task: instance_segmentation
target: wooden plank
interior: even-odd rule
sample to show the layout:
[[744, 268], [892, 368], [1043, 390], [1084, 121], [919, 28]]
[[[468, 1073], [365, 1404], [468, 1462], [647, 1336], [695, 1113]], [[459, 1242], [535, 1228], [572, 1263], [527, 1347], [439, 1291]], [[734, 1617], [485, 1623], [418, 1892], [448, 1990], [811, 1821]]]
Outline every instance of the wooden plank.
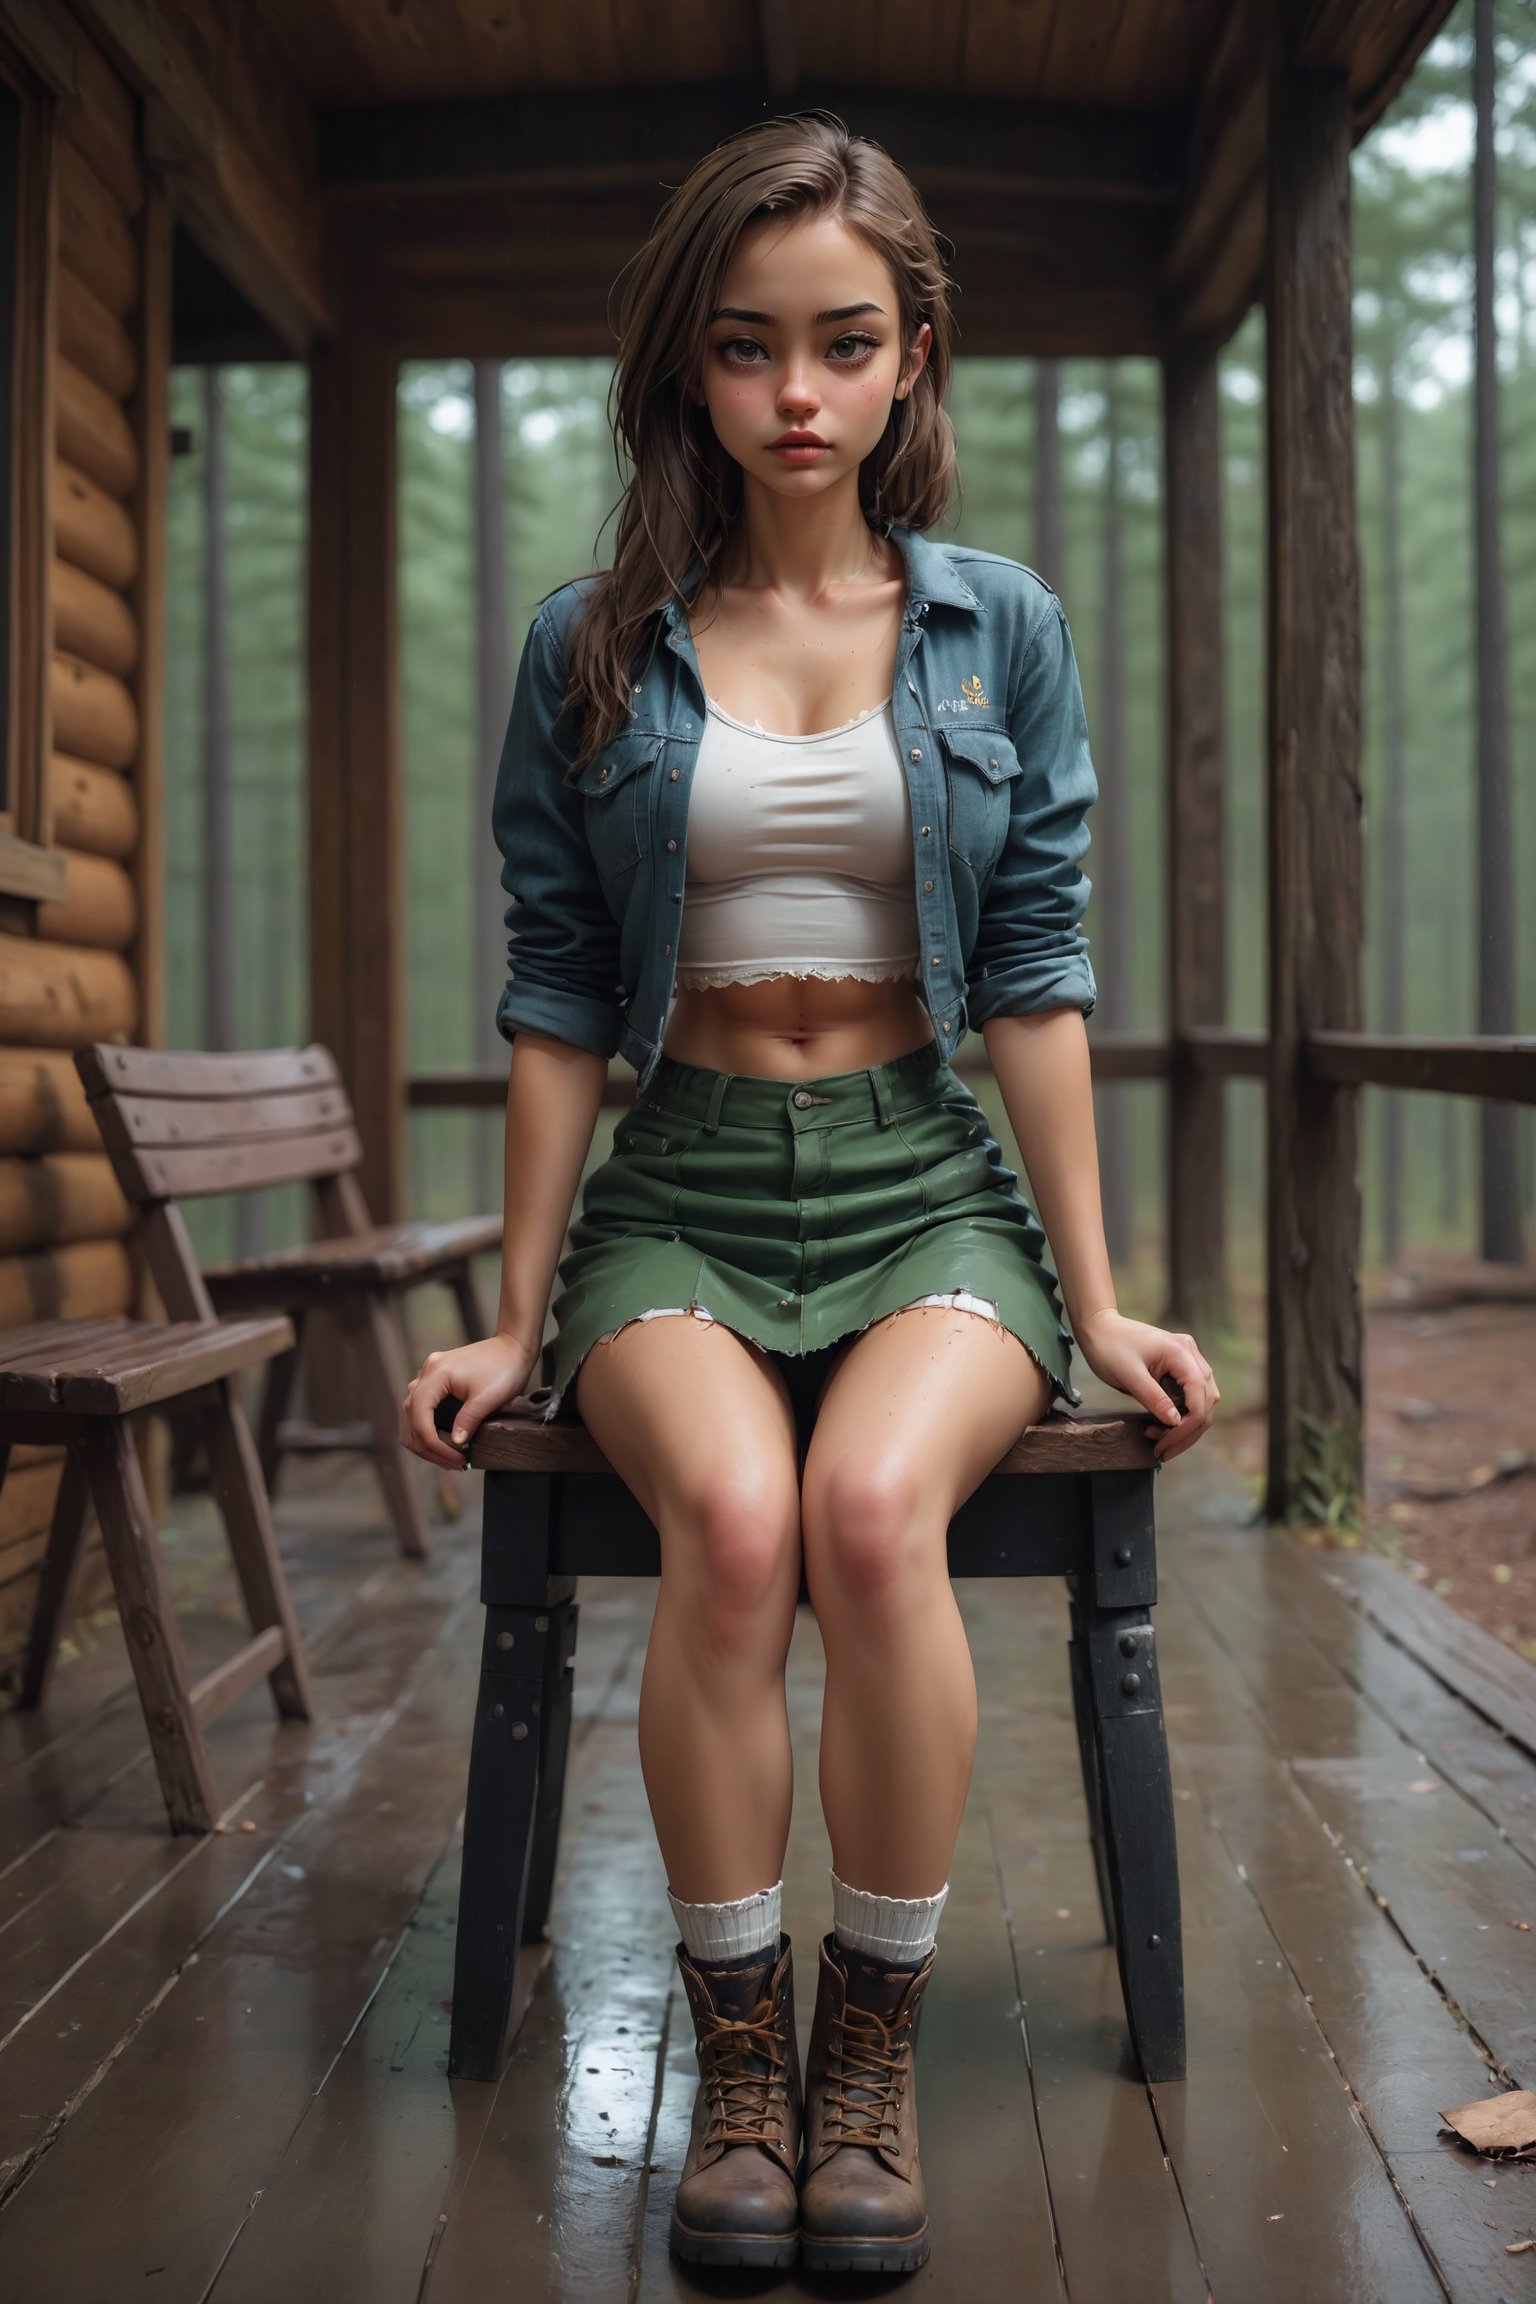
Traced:
[[[266, 2299], [304, 2281], [341, 2244], [347, 2282], [371, 2304], [416, 2304], [424, 2261], [433, 2265], [428, 2293], [456, 2293], [440, 2254], [457, 2252], [456, 2225], [475, 2216], [479, 2195], [493, 2220], [501, 2148], [493, 2132], [507, 2117], [505, 2092], [481, 2085], [444, 2088], [460, 1851], [453, 1848], [435, 1875], [383, 1987], [290, 2142], [220, 2279], [235, 2304]], [[519, 1964], [515, 2030], [532, 1991], [544, 1992], [556, 2010], [570, 2008], [552, 1974], [603, 1978], [611, 1863], [627, 1874], [637, 1833], [632, 1800], [625, 1798], [634, 1770], [632, 1712], [638, 1688], [644, 1603], [627, 1598], [603, 1610], [619, 1641], [615, 1652], [594, 1622], [587, 1709], [574, 1737], [567, 1795], [572, 1820], [553, 1925], [559, 1952], [530, 1948]], [[583, 2034], [579, 2088], [609, 2115], [599, 2147], [622, 2155], [630, 2136], [646, 1994], [632, 1984], [620, 1987], [621, 2005], [609, 2008], [602, 2037]], [[576, 2155], [583, 2125], [578, 2114], [565, 2177], [573, 2212], [559, 2226], [584, 2226], [589, 2208], [602, 2219], [611, 2196], [634, 2178], [582, 2167]], [[534, 2206], [536, 2178], [528, 2173], [526, 2214], [509, 2226], [504, 2205], [498, 2239], [505, 2281], [509, 2238], [521, 2273], [524, 2249], [552, 2219]], [[548, 2161], [556, 2137], [545, 2075], [523, 2071], [529, 2084], [520, 2111]], [[636, 2171], [641, 2167], [651, 2076], [642, 2056]], [[600, 2260], [591, 2232], [582, 2232], [592, 2262]], [[559, 2051], [572, 2066], [578, 2053], [574, 2040]], [[362, 2196], [370, 2203], [359, 2225], [353, 2204]]]
[[55, 742], [62, 748], [104, 766], [123, 770], [133, 762], [139, 746], [139, 723], [134, 697], [122, 681], [77, 657], [55, 650], [50, 661], [49, 689]]
[[51, 496], [53, 537], [57, 551], [107, 584], [123, 589], [133, 582], [139, 559], [138, 537], [131, 514], [77, 467], [61, 459], [54, 466]]
[[364, 1151], [358, 1184], [376, 1221], [405, 1215], [405, 1050], [403, 786], [400, 752], [395, 567], [395, 363], [375, 347], [357, 340], [317, 355], [311, 369], [310, 772], [311, 1014], [314, 1035], [333, 1051], [352, 1102]]
[[1308, 1032], [1302, 1044], [1308, 1074], [1319, 1080], [1426, 1090], [1536, 1104], [1536, 1038], [1503, 1038], [1492, 1034], [1454, 1038], [1396, 1037], [1330, 1030]]
[[97, 1151], [101, 1142], [70, 1054], [62, 1050], [0, 1048], [0, 1153], [42, 1153], [60, 1151]]
[[138, 477], [138, 448], [121, 402], [62, 354], [55, 361], [55, 423], [58, 452], [115, 499], [131, 497]]
[[131, 674], [139, 657], [139, 635], [131, 609], [120, 593], [57, 555], [51, 564], [50, 579], [56, 636], [59, 647], [121, 677]]
[[120, 399], [128, 398], [137, 384], [137, 358], [132, 337], [116, 314], [67, 264], [61, 263], [56, 286], [56, 307], [59, 350], [102, 388]]
[[1172, 1045], [1167, 1120], [1169, 1319], [1195, 1329], [1224, 1325], [1230, 1315], [1225, 1265], [1225, 1095], [1223, 1082], [1191, 1064], [1186, 1036], [1191, 1026], [1223, 1023], [1226, 993], [1225, 838], [1226, 804], [1219, 363], [1213, 347], [1204, 343], [1171, 349], [1163, 365], [1167, 614], [1167, 795], [1169, 1028]]
[[129, 945], [138, 922], [138, 902], [132, 879], [119, 863], [82, 852], [67, 850], [60, 843], [55, 850], [65, 864], [65, 885], [57, 899], [39, 904], [36, 929], [40, 939], [91, 948], [118, 951]]
[[138, 1147], [224, 1144], [334, 1126], [350, 1117], [344, 1091], [338, 1085], [292, 1093], [268, 1093], [258, 1097], [133, 1096], [119, 1092], [112, 1099], [128, 1140]]
[[[370, 1719], [342, 1724], [343, 1766], [329, 1777], [286, 1764], [316, 1731], [292, 1728], [268, 1734], [275, 1767], [245, 1801], [240, 1818], [258, 1829], [209, 1835], [201, 1858], [178, 1869], [155, 1897], [124, 1918], [66, 1989], [74, 2030], [62, 2035], [33, 2018], [6, 2046], [3, 2132], [14, 2169], [18, 2144], [35, 2152], [39, 2122], [65, 2114], [41, 2162], [7, 2204], [7, 2263], [26, 2293], [91, 2293], [110, 2263], [112, 2278], [165, 2263], [168, 2292], [202, 2294], [293, 2129], [295, 2111], [324, 2076], [387, 1965], [387, 1953], [451, 1832], [459, 1734], [474, 1644], [452, 1642], [472, 1605], [459, 1575], [460, 1600], [440, 1622], [446, 1644], [419, 1652]], [[219, 2092], [222, 2117], [211, 2117], [203, 2043], [213, 2037], [246, 2067]], [[71, 2206], [95, 2195], [109, 2168], [122, 2204], [109, 2232]], [[293, 1993], [296, 1965], [311, 1979], [308, 1993]]]
[[336, 1063], [327, 1048], [315, 1045], [220, 1054], [106, 1046], [91, 1052], [85, 1069], [91, 1095], [126, 1093], [142, 1097], [205, 1099], [217, 1097], [239, 1098], [275, 1095], [284, 1090], [307, 1090], [337, 1081]]
[[1269, 1517], [1352, 1506], [1362, 1489], [1360, 1285], [1359, 1092], [1315, 1080], [1300, 1067], [1299, 1035], [1311, 1027], [1359, 1028], [1363, 902], [1359, 590], [1355, 532], [1348, 91], [1343, 79], [1306, 74], [1282, 56], [1271, 75], [1267, 369], [1269, 507], [1267, 803], [1269, 1058], [1266, 1099]]
[[89, 854], [109, 857], [120, 862], [132, 854], [139, 836], [139, 814], [132, 788], [120, 774], [55, 751], [48, 764], [48, 815], [58, 842]]

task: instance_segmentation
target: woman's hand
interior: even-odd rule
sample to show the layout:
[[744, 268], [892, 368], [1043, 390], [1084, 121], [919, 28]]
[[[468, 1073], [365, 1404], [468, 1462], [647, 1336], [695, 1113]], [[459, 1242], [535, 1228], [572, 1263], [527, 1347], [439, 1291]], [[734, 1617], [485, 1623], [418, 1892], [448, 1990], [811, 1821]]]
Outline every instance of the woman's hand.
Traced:
[[[538, 1356], [538, 1347], [500, 1334], [487, 1339], [428, 1355], [406, 1392], [401, 1410], [401, 1440], [404, 1447], [436, 1465], [464, 1470], [467, 1447], [481, 1422], [523, 1392]], [[435, 1417], [440, 1401], [453, 1396], [462, 1403], [454, 1425], [453, 1444], [436, 1430]]]
[[[1194, 1445], [1209, 1427], [1220, 1392], [1209, 1364], [1190, 1335], [1171, 1332], [1129, 1318], [1114, 1310], [1105, 1310], [1074, 1326], [1074, 1337], [1089, 1367], [1105, 1382], [1137, 1399], [1162, 1424], [1176, 1429], [1162, 1433], [1153, 1451], [1159, 1462], [1166, 1462]], [[1159, 1381], [1166, 1376], [1175, 1379], [1182, 1390], [1185, 1405], [1183, 1415]]]

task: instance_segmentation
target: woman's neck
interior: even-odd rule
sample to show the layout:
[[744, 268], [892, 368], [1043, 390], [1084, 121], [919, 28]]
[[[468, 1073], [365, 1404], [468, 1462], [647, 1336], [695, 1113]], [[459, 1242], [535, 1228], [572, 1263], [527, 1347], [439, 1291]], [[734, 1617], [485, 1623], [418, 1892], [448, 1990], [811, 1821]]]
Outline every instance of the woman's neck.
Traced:
[[740, 520], [725, 557], [721, 581], [730, 586], [771, 592], [802, 602], [812, 602], [834, 590], [890, 576], [893, 546], [870, 529], [858, 499], [856, 475], [846, 489], [840, 486], [812, 499], [787, 499], [746, 476]]

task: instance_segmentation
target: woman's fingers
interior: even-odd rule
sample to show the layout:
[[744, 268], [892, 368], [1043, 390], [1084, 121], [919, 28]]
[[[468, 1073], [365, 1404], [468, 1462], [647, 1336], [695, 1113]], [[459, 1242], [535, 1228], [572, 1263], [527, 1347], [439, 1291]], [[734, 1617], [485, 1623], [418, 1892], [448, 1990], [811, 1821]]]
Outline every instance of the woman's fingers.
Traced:
[[451, 1364], [445, 1360], [435, 1367], [428, 1363], [408, 1387], [402, 1409], [401, 1442], [408, 1450], [441, 1467], [459, 1470], [464, 1468], [464, 1450], [454, 1447], [436, 1428], [436, 1410], [441, 1401], [455, 1392]]
[[1184, 1413], [1174, 1428], [1162, 1431], [1155, 1440], [1154, 1453], [1159, 1462], [1166, 1462], [1193, 1446], [1210, 1426], [1217, 1397], [1214, 1374], [1190, 1335], [1160, 1335], [1161, 1351], [1154, 1354], [1149, 1365], [1154, 1376], [1170, 1375], [1177, 1380], [1184, 1397]]

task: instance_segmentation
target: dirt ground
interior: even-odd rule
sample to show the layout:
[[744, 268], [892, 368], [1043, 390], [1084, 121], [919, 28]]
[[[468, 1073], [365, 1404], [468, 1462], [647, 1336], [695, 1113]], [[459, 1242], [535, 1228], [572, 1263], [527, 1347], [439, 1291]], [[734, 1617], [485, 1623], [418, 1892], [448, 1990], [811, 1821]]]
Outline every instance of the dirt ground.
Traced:
[[[1338, 1536], [1320, 1528], [1303, 1532], [1313, 1543], [1369, 1544], [1441, 1596], [1447, 1603], [1536, 1662], [1536, 1270], [1518, 1274], [1460, 1259], [1423, 1257], [1409, 1268], [1367, 1280], [1365, 1296], [1366, 1501], [1358, 1534]], [[1238, 1293], [1237, 1330], [1220, 1358], [1208, 1349], [1224, 1394], [1208, 1442], [1248, 1478], [1258, 1501], [1266, 1442], [1258, 1304]]]

